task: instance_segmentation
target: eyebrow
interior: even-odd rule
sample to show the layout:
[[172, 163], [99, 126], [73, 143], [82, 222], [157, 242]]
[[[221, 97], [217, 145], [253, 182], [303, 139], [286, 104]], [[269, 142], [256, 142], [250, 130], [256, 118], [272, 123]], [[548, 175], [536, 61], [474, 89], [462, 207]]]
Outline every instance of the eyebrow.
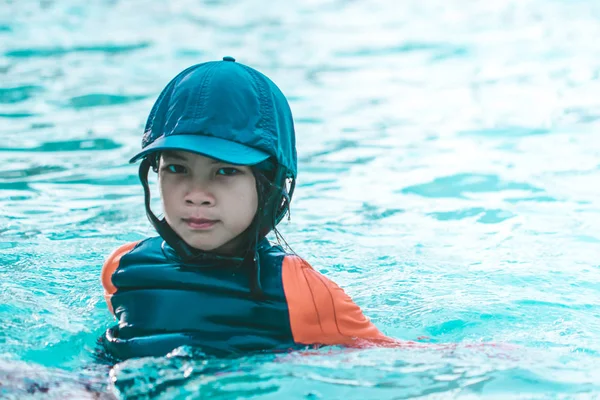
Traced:
[[162, 154], [163, 158], [169, 158], [176, 159], [184, 161], [187, 161], [187, 157], [183, 156], [176, 152], [170, 151], [163, 151]]

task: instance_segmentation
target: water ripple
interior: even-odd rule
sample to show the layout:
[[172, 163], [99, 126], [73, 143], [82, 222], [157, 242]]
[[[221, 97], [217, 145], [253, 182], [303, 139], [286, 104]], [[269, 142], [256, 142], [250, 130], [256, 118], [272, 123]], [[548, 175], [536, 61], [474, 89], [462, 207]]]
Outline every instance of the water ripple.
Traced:
[[69, 106], [76, 109], [83, 109], [91, 107], [106, 106], [112, 106], [123, 105], [128, 103], [142, 100], [148, 97], [146, 96], [132, 96], [104, 94], [88, 94], [79, 96], [69, 99]]
[[0, 171], [0, 180], [10, 180], [24, 178], [57, 172], [63, 172], [67, 170], [67, 167], [55, 166], [31, 166], [23, 169], [9, 170]]
[[505, 127], [503, 128], [495, 128], [480, 130], [475, 130], [459, 132], [459, 135], [470, 136], [475, 136], [495, 138], [516, 138], [541, 135], [546, 135], [552, 132], [548, 129], [535, 128], [515, 127]]
[[444, 212], [438, 212], [427, 214], [441, 221], [445, 221], [460, 220], [476, 216], [479, 217], [476, 221], [483, 223], [499, 223], [515, 216], [514, 214], [508, 211], [499, 209], [495, 210], [489, 210], [477, 207], [474, 208]]
[[21, 86], [4, 88], [0, 88], [0, 103], [16, 103], [28, 100], [40, 92], [43, 91], [43, 87], [38, 85], [25, 85]]
[[83, 139], [79, 140], [57, 141], [45, 142], [36, 146], [28, 147], [0, 147], [0, 151], [7, 152], [54, 152], [77, 151], [84, 150], [82, 151], [99, 150], [112, 150], [120, 148], [122, 145], [112, 139], [104, 138], [97, 138], [93, 139]]
[[143, 43], [120, 45], [111, 44], [101, 45], [77, 46], [69, 48], [65, 47], [43, 48], [36, 48], [14, 49], [4, 52], [5, 57], [29, 59], [33, 57], [38, 57], [47, 58], [63, 56], [73, 53], [96, 53], [115, 54], [128, 53], [147, 48], [150, 46], [150, 43], [144, 42]]
[[542, 192], [543, 190], [527, 183], [519, 182], [504, 181], [496, 175], [470, 174], [459, 174], [455, 175], [437, 178], [428, 183], [406, 187], [400, 191], [407, 194], [414, 194], [425, 197], [440, 198], [450, 197], [459, 198], [466, 198], [467, 194], [474, 193], [501, 192], [499, 191], [513, 190], [533, 192]]
[[423, 52], [433, 53], [434, 57], [438, 59], [461, 56], [466, 56], [470, 53], [467, 47], [453, 45], [444, 43], [410, 42], [394, 46], [378, 48], [374, 46], [356, 49], [351, 51], [344, 51], [333, 53], [337, 57], [369, 57], [393, 54], [398, 53]]
[[[6, 17], [0, 24], [0, 287], [0, 382], [16, 398], [25, 393], [24, 378], [41, 386], [63, 379], [64, 397], [72, 396], [91, 375], [80, 378], [78, 372], [97, 364], [96, 339], [113, 321], [106, 309], [98, 279], [103, 260], [116, 246], [154, 234], [145, 216], [137, 169], [126, 162], [138, 149], [145, 118], [161, 88], [178, 72], [191, 64], [230, 55], [272, 76], [289, 98], [295, 115], [300, 175], [290, 221], [279, 226], [293, 249], [343, 287], [385, 334], [425, 344], [431, 348], [349, 351], [333, 349], [282, 356], [262, 355], [230, 359], [207, 359], [199, 355], [136, 360], [114, 366], [111, 390], [120, 395], [178, 397], [192, 396], [297, 398], [392, 399], [412, 397], [542, 398], [599, 396], [600, 314], [594, 302], [600, 290], [598, 251], [600, 211], [599, 71], [600, 3], [592, 0], [552, 1], [383, 0], [312, 2], [274, 2], [266, 8], [261, 0], [156, 2], [149, 0], [82, 2], [68, 1], [2, 2]], [[518, 350], [503, 351], [502, 343], [519, 344]]]

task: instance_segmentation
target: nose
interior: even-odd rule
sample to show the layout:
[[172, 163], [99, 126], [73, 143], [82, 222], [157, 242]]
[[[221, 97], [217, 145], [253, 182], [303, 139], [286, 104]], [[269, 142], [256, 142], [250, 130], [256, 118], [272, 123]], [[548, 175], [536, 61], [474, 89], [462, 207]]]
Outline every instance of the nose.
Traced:
[[201, 206], [206, 206], [210, 207], [215, 205], [215, 198], [209, 186], [204, 184], [194, 183], [189, 187], [186, 193], [184, 199], [186, 204], [190, 205]]

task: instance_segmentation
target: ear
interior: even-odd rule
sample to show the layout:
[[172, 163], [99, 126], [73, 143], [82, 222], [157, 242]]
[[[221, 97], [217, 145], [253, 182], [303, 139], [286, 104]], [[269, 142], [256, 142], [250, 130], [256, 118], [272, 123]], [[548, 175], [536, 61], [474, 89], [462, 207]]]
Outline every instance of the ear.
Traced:
[[156, 152], [156, 153], [151, 154], [148, 156], [152, 170], [156, 173], [158, 173], [159, 169], [161, 154], [160, 152]]
[[[276, 214], [275, 219], [275, 226], [284, 218], [286, 213], [288, 214], [288, 219], [292, 218], [290, 209], [291, 205], [291, 198], [293, 194], [295, 186], [295, 178], [289, 178], [284, 181], [284, 184], [281, 190], [282, 194], [281, 202]], [[289, 190], [288, 187], [288, 179], [289, 181]]]

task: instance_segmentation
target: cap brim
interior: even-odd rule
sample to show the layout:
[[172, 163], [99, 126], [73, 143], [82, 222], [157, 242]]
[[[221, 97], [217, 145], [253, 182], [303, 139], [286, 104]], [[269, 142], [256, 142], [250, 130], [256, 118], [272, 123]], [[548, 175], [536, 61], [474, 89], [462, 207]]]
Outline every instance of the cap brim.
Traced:
[[270, 157], [268, 153], [239, 143], [211, 136], [186, 134], [181, 134], [177, 135], [167, 136], [158, 139], [148, 146], [141, 152], [135, 155], [129, 162], [134, 163], [150, 153], [167, 150], [176, 150], [192, 152], [222, 161], [228, 163], [239, 165], [255, 165], [265, 160]]

